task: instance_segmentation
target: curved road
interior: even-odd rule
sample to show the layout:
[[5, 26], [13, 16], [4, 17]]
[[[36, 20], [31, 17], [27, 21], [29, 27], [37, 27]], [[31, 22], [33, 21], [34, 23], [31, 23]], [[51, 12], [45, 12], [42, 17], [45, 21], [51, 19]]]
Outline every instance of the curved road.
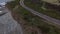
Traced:
[[6, 11], [7, 13], [1, 16], [0, 17], [0, 34], [23, 34], [22, 28], [21, 28], [20, 24], [19, 24], [12, 18], [11, 13], [7, 8], [2, 8], [2, 11]]
[[60, 26], [60, 20], [55, 19], [43, 14], [33, 10], [33, 9], [30, 8], [25, 5], [24, 4], [24, 0], [20, 0], [20, 5], [24, 8], [29, 11], [35, 15], [36, 15], [48, 21], [58, 25]]

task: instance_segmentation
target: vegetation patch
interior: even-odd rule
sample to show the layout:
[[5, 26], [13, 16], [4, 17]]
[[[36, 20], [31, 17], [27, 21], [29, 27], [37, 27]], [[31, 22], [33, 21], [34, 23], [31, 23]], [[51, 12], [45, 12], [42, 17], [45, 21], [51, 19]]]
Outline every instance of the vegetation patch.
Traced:
[[16, 1], [7, 2], [6, 7], [8, 7], [11, 11], [14, 7], [15, 8], [16, 5], [19, 5], [19, 1], [21, 0], [14, 0]]
[[45, 10], [41, 7], [44, 7], [44, 2], [40, 0], [34, 0], [36, 1], [32, 0], [25, 0], [24, 2], [26, 6], [34, 10], [44, 14], [49, 16], [60, 20], [60, 12], [53, 10], [49, 10], [47, 9]]

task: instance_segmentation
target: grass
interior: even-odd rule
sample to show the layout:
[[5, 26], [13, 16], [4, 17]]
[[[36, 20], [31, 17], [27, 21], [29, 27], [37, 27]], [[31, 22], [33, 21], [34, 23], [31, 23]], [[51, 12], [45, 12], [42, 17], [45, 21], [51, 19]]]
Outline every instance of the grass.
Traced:
[[58, 11], [52, 10], [47, 10], [49, 9], [43, 10], [45, 9], [41, 8], [43, 4], [42, 0], [40, 3], [33, 3], [32, 0], [25, 0], [24, 2], [26, 6], [27, 6], [34, 10], [44, 14], [53, 18], [59, 19], [60, 21], [60, 13]]
[[[32, 26], [34, 26], [41, 29], [41, 30], [47, 34], [60, 34], [60, 29], [55, 27], [56, 26], [53, 26], [49, 24], [47, 24], [47, 23], [42, 21], [43, 19], [37, 16], [30, 13], [30, 12], [19, 5], [19, 7], [15, 10], [17, 14], [18, 14], [22, 15], [24, 20], [28, 22], [27, 24], [26, 22], [26, 25], [34, 27]], [[10, 6], [11, 6], [11, 5], [10, 4]], [[13, 4], [13, 6], [14, 6], [14, 5]], [[12, 8], [11, 7], [11, 9], [12, 9]]]

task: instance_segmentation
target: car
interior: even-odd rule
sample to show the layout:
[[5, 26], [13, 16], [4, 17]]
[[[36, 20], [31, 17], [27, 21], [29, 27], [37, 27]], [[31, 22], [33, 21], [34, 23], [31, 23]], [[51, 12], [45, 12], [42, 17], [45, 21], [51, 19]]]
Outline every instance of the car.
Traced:
[[0, 10], [3, 6], [4, 8], [6, 4], [6, 2], [3, 2], [1, 3], [0, 4]]
[[0, 6], [0, 10], [2, 8], [1, 4]]
[[5, 7], [6, 3], [7, 2], [2, 2], [1, 4], [0, 2], [0, 6]]
[[7, 12], [4, 11], [0, 11], [0, 16], [1, 16], [7, 13]]
[[7, 13], [6, 11], [3, 11], [6, 3], [4, 2], [2, 3], [0, 3], [0, 16], [1, 16]]

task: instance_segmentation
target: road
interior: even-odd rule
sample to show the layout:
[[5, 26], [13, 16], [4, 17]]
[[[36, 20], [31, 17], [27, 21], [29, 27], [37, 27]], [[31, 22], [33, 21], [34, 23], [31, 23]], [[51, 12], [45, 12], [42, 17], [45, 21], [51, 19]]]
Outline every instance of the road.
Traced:
[[52, 23], [56, 24], [60, 26], [60, 20], [58, 20], [54, 18], [48, 16], [38, 12], [39, 11], [36, 11], [28, 7], [24, 4], [24, 0], [20, 0], [20, 5], [24, 8], [29, 11], [35, 15], [36, 15]]
[[2, 11], [6, 11], [7, 13], [1, 16], [0, 17], [0, 34], [23, 34], [22, 27], [19, 25], [21, 24], [19, 24], [12, 18], [11, 13], [7, 8], [2, 8]]

